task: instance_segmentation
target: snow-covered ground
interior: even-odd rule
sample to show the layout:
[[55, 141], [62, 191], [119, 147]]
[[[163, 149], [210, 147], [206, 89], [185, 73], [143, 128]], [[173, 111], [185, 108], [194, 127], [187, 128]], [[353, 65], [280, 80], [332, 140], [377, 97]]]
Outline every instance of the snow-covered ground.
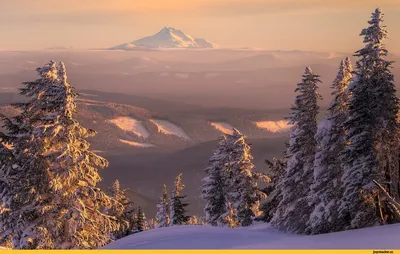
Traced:
[[157, 120], [153, 119], [149, 121], [153, 122], [157, 127], [159, 133], [162, 133], [168, 135], [173, 135], [179, 137], [183, 139], [189, 140], [190, 139], [183, 129], [168, 121], [164, 120]]
[[144, 126], [142, 122], [131, 117], [118, 117], [118, 118], [108, 121], [114, 124], [121, 129], [125, 131], [131, 132], [138, 136], [138, 137], [142, 137], [146, 139], [150, 136], [150, 134], [146, 128]]
[[233, 129], [234, 127], [227, 123], [223, 122], [210, 122], [210, 125], [214, 127], [216, 129], [225, 134], [227, 134], [231, 135], [233, 133]]
[[288, 125], [288, 122], [284, 120], [279, 120], [281, 121], [263, 121], [255, 122], [256, 126], [259, 128], [264, 129], [271, 132], [276, 133], [284, 132], [289, 131], [290, 127], [290, 125]]
[[131, 146], [140, 147], [145, 148], [154, 147], [154, 145], [149, 143], [142, 143], [131, 141], [120, 139], [120, 142]]
[[260, 223], [246, 228], [238, 228], [234, 229], [205, 226], [178, 226], [167, 228], [156, 229], [143, 232], [126, 237], [103, 247], [105, 249], [400, 249], [400, 242], [399, 238], [400, 228], [400, 224], [346, 231], [337, 233], [325, 234], [313, 236], [291, 235], [279, 232], [268, 224]]

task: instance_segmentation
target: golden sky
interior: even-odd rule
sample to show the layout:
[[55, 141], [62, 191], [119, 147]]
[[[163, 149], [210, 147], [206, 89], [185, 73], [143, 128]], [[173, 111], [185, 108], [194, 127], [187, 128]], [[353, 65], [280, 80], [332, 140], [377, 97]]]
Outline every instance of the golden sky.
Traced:
[[167, 25], [184, 31], [196, 37], [202, 37], [222, 46], [231, 47], [260, 47], [268, 49], [353, 52], [362, 46], [362, 39], [357, 35], [366, 26], [371, 12], [379, 5], [383, 9], [390, 36], [387, 46], [391, 52], [400, 53], [400, 0], [229, 0], [60, 0], [0, 0], [0, 49], [40, 49], [59, 46], [79, 48], [101, 48], [135, 40], [145, 36], [154, 34]]

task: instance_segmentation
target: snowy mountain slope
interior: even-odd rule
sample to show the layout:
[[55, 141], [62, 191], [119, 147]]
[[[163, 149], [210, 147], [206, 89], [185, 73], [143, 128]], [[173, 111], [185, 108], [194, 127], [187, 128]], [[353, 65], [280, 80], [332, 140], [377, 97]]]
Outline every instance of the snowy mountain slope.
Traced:
[[216, 48], [218, 46], [204, 39], [200, 38], [195, 38], [185, 33], [180, 30], [175, 29], [171, 27], [165, 27], [157, 33], [151, 36], [146, 37], [127, 43], [115, 46], [109, 49], [118, 50], [128, 50], [133, 49], [138, 47], [145, 48]]
[[312, 236], [290, 235], [279, 232], [268, 224], [260, 223], [247, 228], [245, 227], [235, 229], [204, 226], [179, 226], [150, 230], [126, 237], [104, 247], [104, 249], [400, 249], [400, 243], [398, 239], [398, 234], [400, 231], [400, 225], [392, 225], [346, 231], [337, 233], [325, 234]]

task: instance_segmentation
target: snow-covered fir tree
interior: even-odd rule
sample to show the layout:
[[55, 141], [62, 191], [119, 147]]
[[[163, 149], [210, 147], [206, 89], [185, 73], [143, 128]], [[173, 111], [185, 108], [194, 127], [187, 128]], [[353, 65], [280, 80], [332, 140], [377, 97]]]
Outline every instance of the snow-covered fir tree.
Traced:
[[313, 168], [316, 145], [314, 137], [317, 131], [317, 117], [319, 109], [317, 102], [321, 97], [318, 92], [318, 83], [320, 83], [319, 76], [313, 72], [311, 68], [307, 67], [303, 76], [302, 82], [298, 84], [295, 91], [300, 93], [296, 97], [295, 102], [291, 109], [291, 114], [288, 118], [290, 124], [292, 125], [290, 133], [290, 142], [286, 153], [287, 159], [287, 165], [284, 177], [279, 185], [281, 191], [282, 199], [279, 204], [272, 220], [273, 225], [282, 230], [297, 233], [305, 233], [306, 225], [313, 208], [309, 205], [308, 195], [310, 186], [313, 181]]
[[[270, 179], [264, 174], [254, 171], [253, 158], [250, 151], [250, 147], [246, 142], [244, 135], [240, 133], [237, 129], [233, 129], [232, 135], [223, 135], [219, 142], [219, 144], [213, 155], [210, 159], [208, 165], [205, 170], [206, 176], [203, 180], [202, 191], [202, 197], [206, 202], [205, 212], [207, 224], [215, 226], [222, 226], [233, 223], [226, 219], [230, 212], [234, 212], [235, 216], [230, 216], [239, 220], [235, 225], [246, 226], [250, 225], [255, 217], [259, 214], [259, 203], [262, 198], [265, 198], [265, 194], [258, 188], [257, 181], [269, 181]], [[227, 208], [228, 203], [232, 208]]]
[[[0, 235], [0, 246], [6, 246], [10, 249], [12, 247], [10, 235], [6, 232], [3, 231], [6, 225], [3, 224], [7, 219], [9, 211], [9, 204], [12, 197], [9, 184], [8, 175], [10, 171], [13, 166], [13, 160], [12, 153], [5, 143], [3, 143], [1, 136], [0, 139], [0, 231], [3, 235]], [[5, 135], [2, 133], [0, 133], [0, 136]]]
[[280, 183], [282, 179], [285, 172], [286, 164], [283, 158], [278, 158], [274, 157], [271, 161], [267, 160], [265, 161], [269, 168], [268, 174], [271, 178], [271, 182], [267, 184], [267, 186], [262, 190], [267, 196], [266, 200], [261, 204], [261, 208], [262, 214], [256, 219], [268, 222], [270, 222], [272, 218], [281, 199], [280, 190], [278, 187], [278, 183]]
[[191, 216], [188, 222], [188, 225], [197, 225], [199, 224], [198, 217], [196, 216]]
[[57, 66], [53, 61], [43, 67], [37, 69], [39, 77], [36, 81], [24, 83], [25, 88], [21, 89], [21, 94], [27, 97], [27, 102], [14, 105], [22, 112], [12, 119], [4, 119], [8, 133], [3, 139], [13, 145], [13, 157], [17, 163], [8, 173], [8, 180], [12, 197], [8, 204], [10, 211], [6, 219], [2, 221], [3, 233], [11, 236], [14, 249], [67, 249], [76, 248], [87, 249], [100, 247], [110, 241], [110, 233], [116, 229], [118, 225], [114, 217], [103, 213], [107, 208], [111, 208], [116, 203], [95, 185], [101, 180], [97, 168], [107, 166], [107, 161], [90, 151], [86, 138], [94, 135], [95, 131], [84, 128], [72, 117], [76, 110], [75, 100], [77, 95], [68, 82], [64, 64]]
[[398, 188], [392, 188], [393, 184], [398, 187], [398, 177], [392, 177], [398, 174], [398, 169], [393, 167], [398, 164], [398, 118], [399, 103], [395, 93], [393, 77], [390, 71], [391, 63], [385, 59], [388, 53], [384, 46], [383, 42], [387, 37], [387, 32], [383, 22], [383, 13], [378, 7], [372, 15], [368, 28], [362, 30], [361, 34], [364, 38], [365, 47], [355, 53], [359, 59], [356, 63], [355, 77], [349, 89], [352, 95], [349, 101], [349, 118], [345, 123], [347, 145], [343, 153], [343, 166], [344, 172], [342, 178], [344, 193], [339, 205], [339, 214], [343, 228], [359, 228], [371, 226], [383, 222], [379, 215], [380, 205], [378, 201], [378, 193], [377, 186], [372, 182], [375, 180], [380, 183], [385, 182], [385, 175], [389, 176], [389, 189], [395, 191], [394, 195], [398, 195]]
[[394, 77], [391, 71], [393, 62], [386, 60], [388, 53], [383, 41], [388, 38], [388, 32], [383, 22], [384, 13], [378, 7], [372, 15], [372, 19], [368, 22], [370, 26], [362, 30], [361, 34], [364, 38], [365, 47], [355, 53], [360, 59], [357, 63], [357, 74], [359, 82], [367, 82], [373, 89], [376, 104], [373, 110], [374, 114], [377, 118], [376, 125], [376, 148], [381, 171], [385, 172], [385, 182], [391, 196], [398, 200], [400, 199], [399, 163], [399, 151], [400, 147], [399, 128], [399, 107], [400, 109], [399, 99], [396, 95], [396, 90], [394, 82]]
[[186, 213], [187, 213], [186, 208], [188, 204], [183, 202], [183, 200], [187, 197], [180, 194], [183, 191], [184, 185], [182, 182], [182, 173], [180, 173], [176, 178], [170, 201], [170, 225], [182, 225], [186, 224], [189, 220], [190, 216], [187, 216]]
[[[109, 211], [108, 214], [116, 217], [119, 227], [113, 234], [113, 239], [119, 239], [126, 236], [132, 234], [132, 230], [134, 226], [135, 221], [134, 220], [135, 211], [134, 207], [134, 203], [130, 201], [126, 194], [127, 189], [121, 189], [120, 185], [119, 180], [115, 180], [113, 184], [108, 191], [108, 195], [116, 201], [118, 202], [116, 212], [112, 207]], [[123, 208], [121, 210], [121, 204]]]
[[226, 206], [227, 202], [227, 180], [229, 176], [227, 176], [227, 172], [225, 164], [227, 163], [229, 154], [227, 150], [228, 148], [227, 142], [227, 138], [224, 134], [220, 140], [217, 148], [214, 152], [213, 156], [209, 160], [208, 165], [204, 171], [206, 175], [204, 179], [203, 177], [202, 193], [201, 197], [206, 203], [204, 210], [206, 215], [206, 220], [207, 224], [214, 226], [222, 226], [225, 224], [223, 215], [228, 211]]
[[230, 201], [229, 202], [228, 200], [226, 205], [227, 209], [225, 213], [223, 214], [224, 224], [225, 225], [229, 226], [230, 228], [234, 228], [239, 226], [239, 220], [237, 216], [237, 212], [235, 208], [234, 209]]
[[340, 155], [344, 148], [346, 143], [345, 136], [344, 122], [347, 120], [348, 114], [347, 102], [350, 95], [348, 88], [352, 79], [352, 67], [350, 58], [347, 58], [341, 62], [337, 76], [332, 85], [332, 91], [333, 99], [326, 115], [326, 119], [320, 122], [316, 136], [317, 146], [317, 150], [314, 163], [314, 181], [311, 187], [310, 198], [315, 210], [311, 214], [308, 224], [309, 229], [312, 234], [326, 233], [340, 230], [340, 226], [337, 222], [337, 213], [338, 203], [342, 195], [341, 184], [341, 178], [343, 170], [341, 166]]
[[147, 224], [146, 222], [147, 220], [145, 214], [140, 206], [138, 206], [138, 210], [136, 220], [136, 228], [137, 232], [140, 232], [145, 231], [149, 229]]
[[169, 226], [170, 222], [170, 218], [168, 198], [167, 187], [164, 183], [163, 187], [163, 191], [160, 197], [160, 199], [159, 203], [157, 203], [156, 225], [157, 228], [165, 227]]
[[152, 218], [151, 218], [147, 220], [148, 228], [150, 229], [154, 229], [158, 226], [157, 225], [156, 219]]
[[257, 182], [261, 180], [265, 182], [270, 181], [269, 177], [259, 172], [254, 171], [253, 158], [251, 154], [250, 147], [247, 143], [244, 135], [240, 133], [237, 129], [233, 129], [233, 133], [229, 137], [229, 159], [226, 165], [230, 177], [228, 180], [228, 191], [227, 195], [229, 202], [231, 202], [232, 207], [237, 213], [238, 222], [240, 226], [247, 226], [251, 225], [258, 209], [260, 200], [267, 196], [259, 189]]

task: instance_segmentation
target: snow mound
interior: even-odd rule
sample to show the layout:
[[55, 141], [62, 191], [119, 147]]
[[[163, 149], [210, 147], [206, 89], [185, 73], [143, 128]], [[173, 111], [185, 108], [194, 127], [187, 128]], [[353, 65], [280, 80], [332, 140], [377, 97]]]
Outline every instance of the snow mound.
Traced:
[[163, 133], [163, 134], [176, 136], [186, 140], [190, 140], [189, 136], [184, 132], [184, 130], [172, 123], [168, 121], [164, 120], [159, 120], [151, 119], [153, 120], [149, 120], [156, 125], [159, 133]]
[[115, 46], [109, 49], [116, 50], [127, 50], [134, 49], [138, 47], [149, 48], [217, 48], [218, 46], [204, 39], [200, 38], [195, 38], [185, 33], [180, 30], [175, 29], [171, 27], [165, 27], [157, 33], [151, 36], [145, 37], [141, 39]]
[[230, 124], [223, 122], [210, 122], [211, 127], [212, 126], [219, 131], [225, 134], [227, 134], [231, 135], [233, 132], [234, 126], [233, 128]]
[[267, 224], [262, 223], [247, 227], [233, 229], [207, 226], [176, 226], [157, 229], [146, 231], [126, 237], [103, 247], [103, 249], [390, 249], [400, 249], [400, 241], [398, 241], [398, 232], [400, 232], [400, 225], [396, 224], [356, 230], [352, 230], [335, 233], [310, 236], [300, 235], [291, 235], [280, 232]]
[[146, 143], [142, 143], [136, 142], [120, 139], [120, 142], [128, 145], [136, 147], [140, 147], [145, 148], [154, 147], [154, 145], [152, 144]]
[[109, 120], [109, 122], [114, 124], [121, 129], [128, 132], [132, 132], [133, 133], [139, 137], [142, 137], [146, 139], [150, 136], [150, 134], [143, 124], [142, 121], [137, 120], [131, 117], [118, 117], [118, 118], [111, 120]]
[[263, 121], [255, 122], [256, 126], [259, 128], [264, 129], [270, 132], [277, 133], [286, 132], [290, 130], [290, 126], [287, 121], [283, 120], [279, 120], [281, 121]]

